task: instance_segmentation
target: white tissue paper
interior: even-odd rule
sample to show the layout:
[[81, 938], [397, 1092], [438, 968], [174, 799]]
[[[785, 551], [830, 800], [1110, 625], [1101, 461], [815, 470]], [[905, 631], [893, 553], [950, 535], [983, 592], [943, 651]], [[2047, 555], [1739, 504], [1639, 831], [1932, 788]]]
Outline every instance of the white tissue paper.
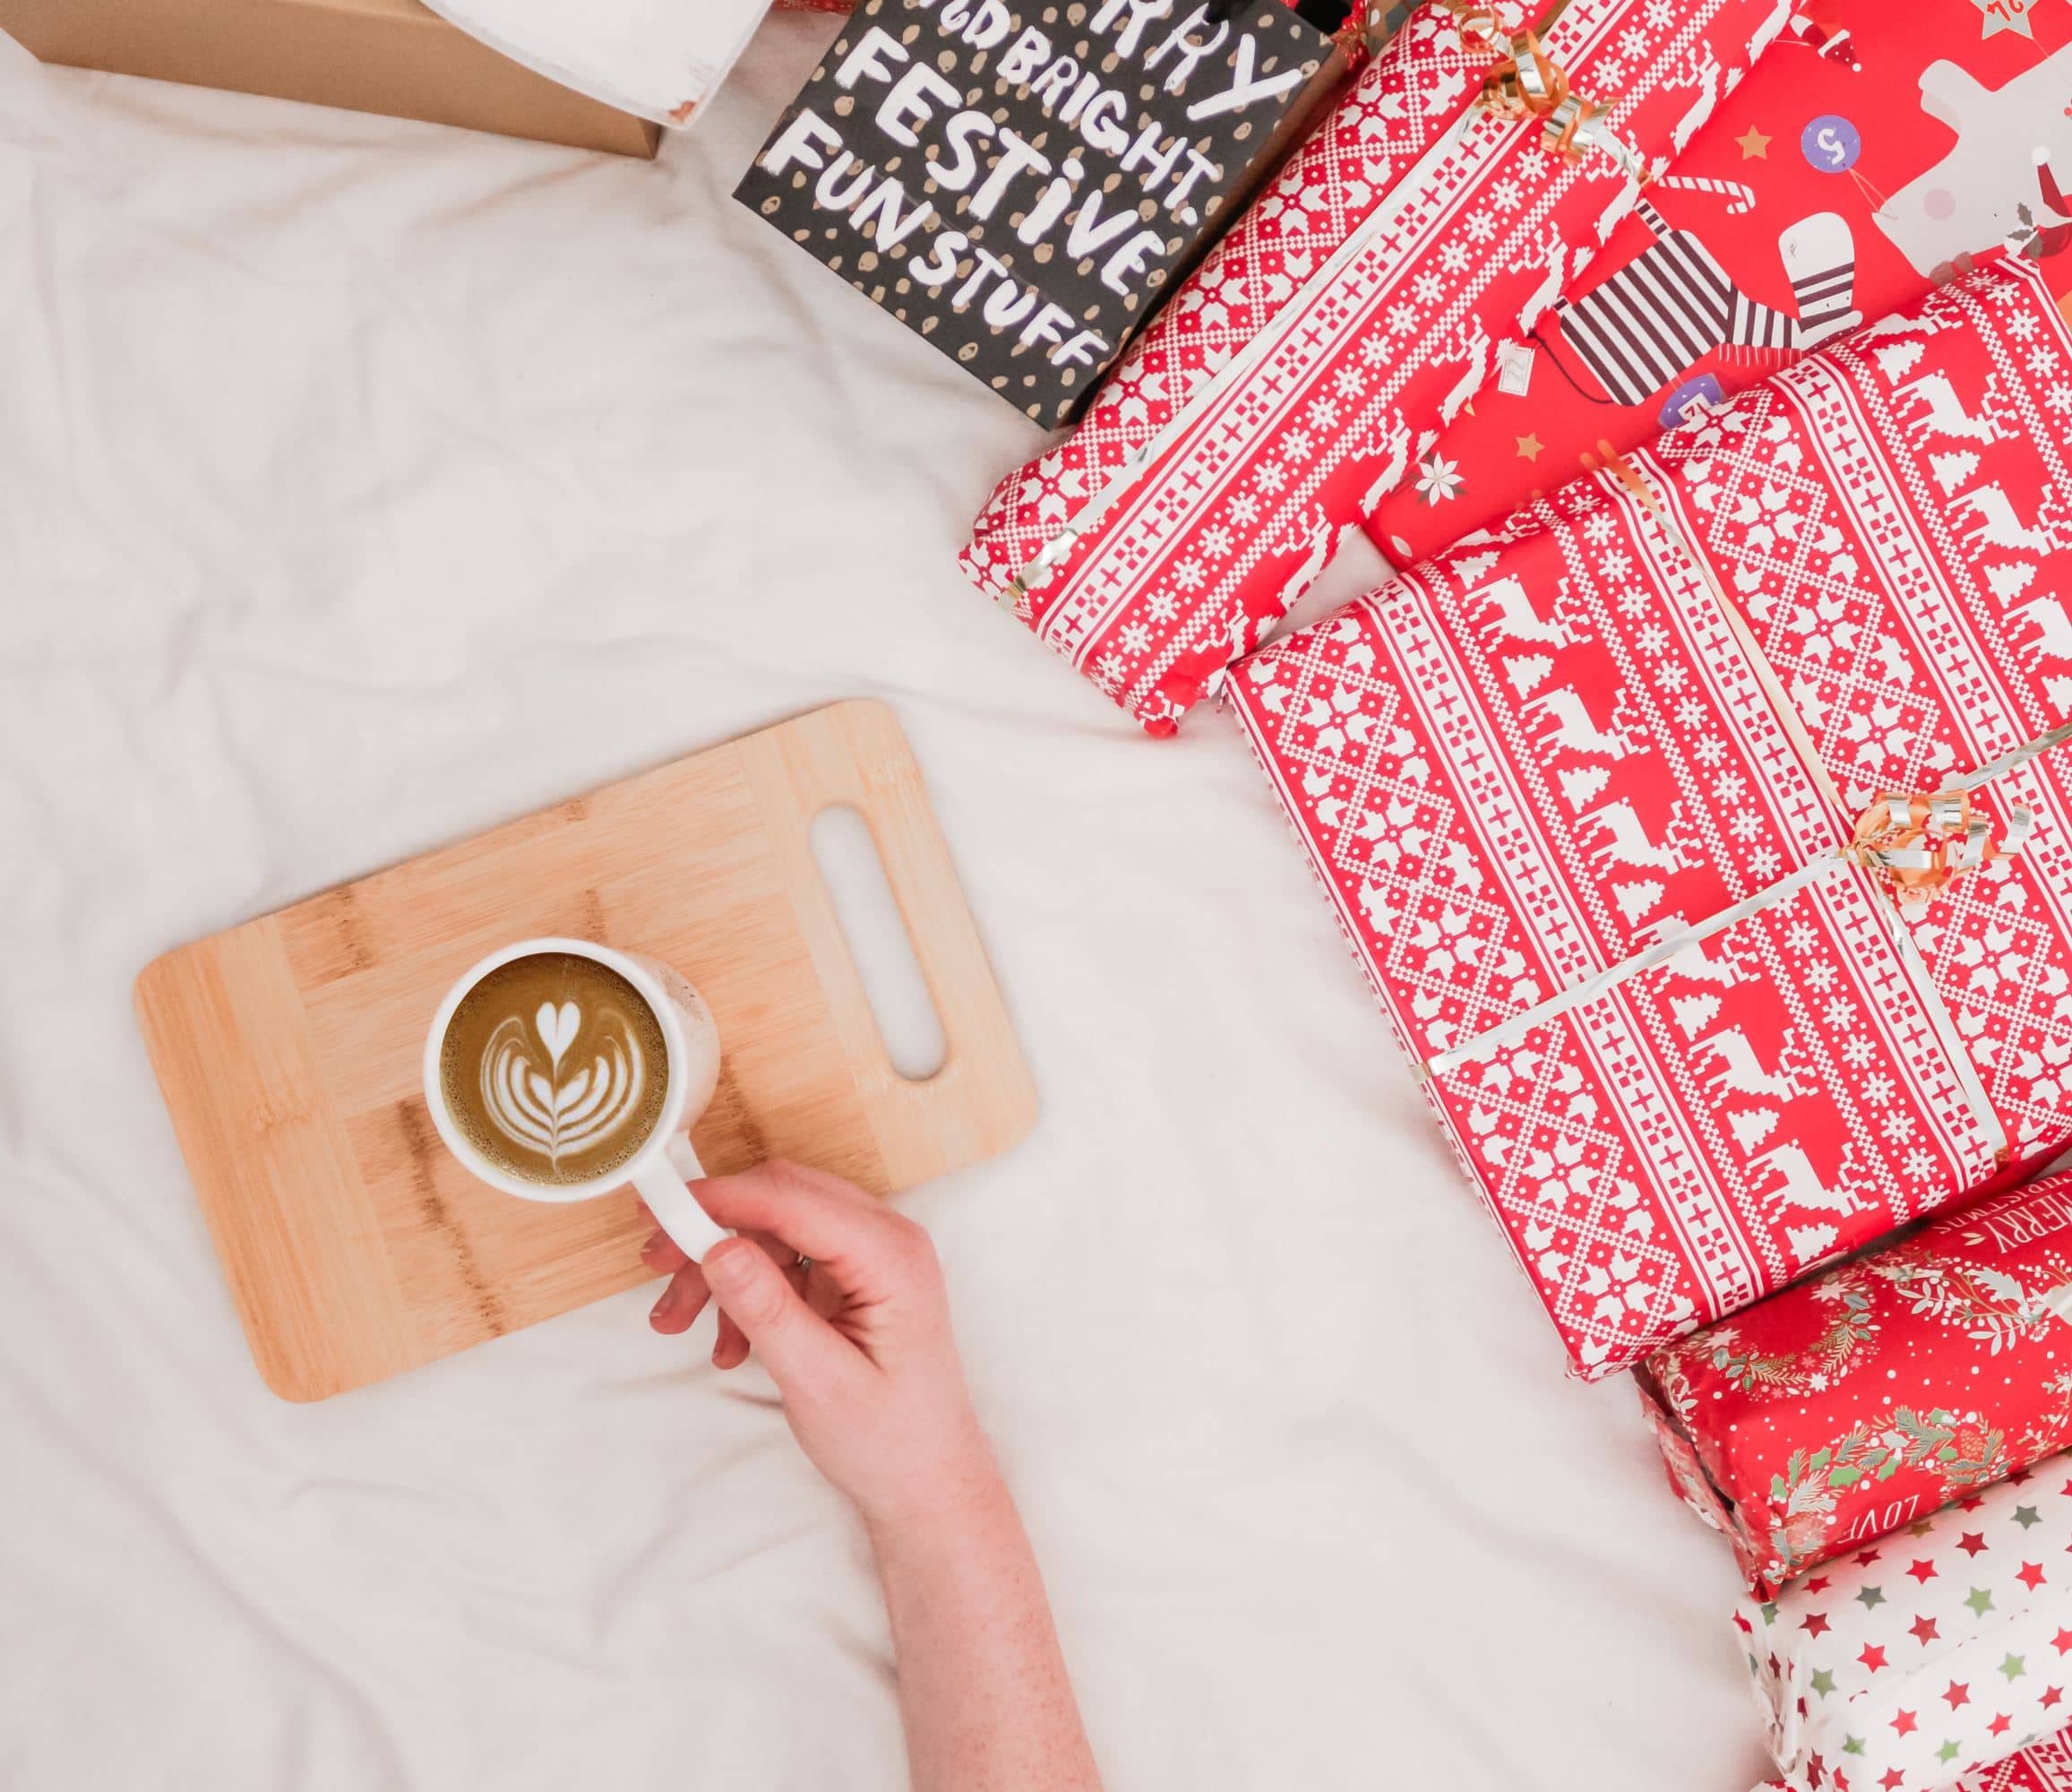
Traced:
[[560, 83], [608, 105], [666, 125], [683, 126], [718, 85], [745, 46], [767, 8], [768, 0], [590, 0], [575, 6], [563, 0], [426, 0], [442, 16], [500, 52]]

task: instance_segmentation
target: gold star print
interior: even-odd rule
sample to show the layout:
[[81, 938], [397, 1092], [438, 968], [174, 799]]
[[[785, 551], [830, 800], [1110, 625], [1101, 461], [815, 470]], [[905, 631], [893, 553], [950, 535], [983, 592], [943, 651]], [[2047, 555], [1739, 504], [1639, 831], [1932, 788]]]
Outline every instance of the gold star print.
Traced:
[[1517, 452], [1520, 457], [1535, 462], [1543, 445], [1535, 432], [1517, 438]]
[[1767, 159], [1767, 150], [1772, 139], [1751, 125], [1742, 136], [1736, 140], [1744, 160], [1753, 159]]

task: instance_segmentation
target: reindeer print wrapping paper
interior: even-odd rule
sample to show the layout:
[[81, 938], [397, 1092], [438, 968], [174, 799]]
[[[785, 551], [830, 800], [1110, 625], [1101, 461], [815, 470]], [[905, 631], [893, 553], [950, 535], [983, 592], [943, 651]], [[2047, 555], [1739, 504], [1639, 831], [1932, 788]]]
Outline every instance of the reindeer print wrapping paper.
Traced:
[[[1780, 900], [1774, 886], [1851, 840], [1863, 806], [1883, 792], [1930, 792], [2044, 732], [2072, 705], [2072, 631], [2057, 531], [2072, 530], [2072, 337], [2033, 267], [2000, 263], [1801, 363], [1612, 472], [1572, 484], [1241, 664], [1226, 695], [1278, 794], [1463, 1162], [1487, 1198], [1582, 1375], [1600, 1377], [1694, 1327], [1739, 1311], [1832, 1254], [1862, 1245], [2072, 1141], [2072, 746], [1975, 793], [2001, 839], [2021, 806], [2035, 816], [2026, 849], [1970, 874], [1918, 919], [1903, 921], [1887, 879], [1860, 867], [1817, 876]], [[1672, 956], [1497, 1048], [1453, 1055], [1654, 945]], [[1763, 901], [1726, 930], [1680, 946], [1683, 931], [1759, 895]]]
[[2019, 29], [1999, 29], [1974, 0], [1921, 0], [1881, 8], [1853, 0], [1798, 0], [1784, 32], [1592, 262], [1586, 276], [1532, 329], [1533, 340], [1442, 434], [1372, 513], [1368, 532], [1397, 565], [1413, 564], [1595, 465], [1606, 452], [1629, 451], [1861, 322], [1901, 309], [1986, 252], [2005, 246], [2038, 260], [2055, 292], [2072, 290], [2072, 7], [2033, 7]]
[[[1637, 195], [1635, 183], [1604, 148], [1571, 161], [1548, 150], [1537, 121], [1503, 122], [1472, 106], [1492, 56], [1467, 41], [1453, 12], [1431, 4], [1414, 11], [1332, 114], [1127, 351], [1071, 436], [1001, 483], [976, 521], [963, 568], [1154, 734], [1165, 733], [1311, 584], [1345, 534], [1356, 527], [1495, 369], [1505, 345], [1557, 298]], [[1647, 168], [1664, 167], [1783, 23], [1788, 0], [1574, 0], [1547, 40], [1578, 91], [1611, 108], [1604, 125]], [[1506, 30], [1522, 14], [1504, 0]]]
[[1771, 1595], [1790, 1577], [1893, 1531], [2072, 1444], [2072, 1176], [2057, 1176], [1970, 1206], [1655, 1353], [1641, 1367], [1642, 1385], [1675, 1483], [1705, 1519], [1724, 1531], [1754, 1589]]
[[2017, 1792], [2072, 1785], [2072, 1753], [2062, 1733], [2072, 1706], [2072, 1460], [2059, 1455], [1791, 1582], [1773, 1601], [1746, 1600], [1732, 1618], [1784, 1785], [1795, 1792]]

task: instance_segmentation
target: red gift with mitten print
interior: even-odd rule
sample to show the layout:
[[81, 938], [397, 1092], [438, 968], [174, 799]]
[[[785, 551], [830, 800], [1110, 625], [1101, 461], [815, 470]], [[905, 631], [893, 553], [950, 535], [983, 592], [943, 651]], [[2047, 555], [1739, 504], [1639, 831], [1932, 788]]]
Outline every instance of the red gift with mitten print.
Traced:
[[1572, 484], [1240, 665], [1226, 689], [1443, 1124], [1585, 1375], [1601, 1375], [2072, 1141], [2072, 625], [2064, 582], [2072, 533], [2072, 332], [2032, 265], [1999, 263], [1827, 348], [1599, 476]]
[[1560, 295], [1638, 194], [1638, 177], [1665, 167], [1784, 22], [1784, 0], [1572, 0], [1541, 40], [1507, 36], [1523, 22], [1516, 8], [1421, 7], [1373, 60], [1354, 89], [1129, 350], [1069, 439], [1001, 483], [976, 523], [964, 570], [1155, 733], [1166, 732], [1311, 582], [1337, 543], [1406, 472], [1442, 425], [1492, 376], [1507, 344]]
[[1397, 564], [1410, 564], [1602, 461], [1711, 408], [1856, 324], [1901, 308], [1997, 247], [2036, 259], [2055, 292], [2072, 290], [2072, 9], [2033, 5], [2012, 16], [1967, 0], [1921, 0], [1883, 8], [1849, 0], [1797, 0], [1784, 33], [1606, 243], [1582, 280], [1529, 329], [1499, 377], [1450, 424], [1369, 519], [1369, 533]]

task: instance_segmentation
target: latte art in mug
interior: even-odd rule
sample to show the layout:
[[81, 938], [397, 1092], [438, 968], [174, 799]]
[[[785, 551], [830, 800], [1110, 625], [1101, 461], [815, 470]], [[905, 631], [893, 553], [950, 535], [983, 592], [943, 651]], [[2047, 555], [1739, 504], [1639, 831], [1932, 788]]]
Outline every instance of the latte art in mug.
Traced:
[[517, 959], [489, 972], [460, 1001], [448, 1025], [441, 1047], [441, 1082], [447, 1109], [474, 1148], [506, 1173], [540, 1184], [577, 1184], [605, 1175], [632, 1159], [647, 1144], [662, 1116], [668, 1083], [667, 1049], [662, 1028], [638, 989], [608, 966], [572, 953], [543, 952]]
[[[510, 1142], [545, 1154], [557, 1169], [564, 1154], [572, 1157], [618, 1134], [638, 1110], [648, 1068], [638, 1044], [615, 1032], [596, 1041], [596, 1055], [586, 1064], [570, 1050], [585, 1020], [576, 1002], [539, 1006], [529, 1038], [524, 1022], [514, 1017], [502, 1021], [492, 1037], [479, 1068], [480, 1090], [486, 1116]], [[539, 1067], [534, 1042], [545, 1047], [549, 1065]], [[617, 1017], [606, 1012], [605, 1026]]]

